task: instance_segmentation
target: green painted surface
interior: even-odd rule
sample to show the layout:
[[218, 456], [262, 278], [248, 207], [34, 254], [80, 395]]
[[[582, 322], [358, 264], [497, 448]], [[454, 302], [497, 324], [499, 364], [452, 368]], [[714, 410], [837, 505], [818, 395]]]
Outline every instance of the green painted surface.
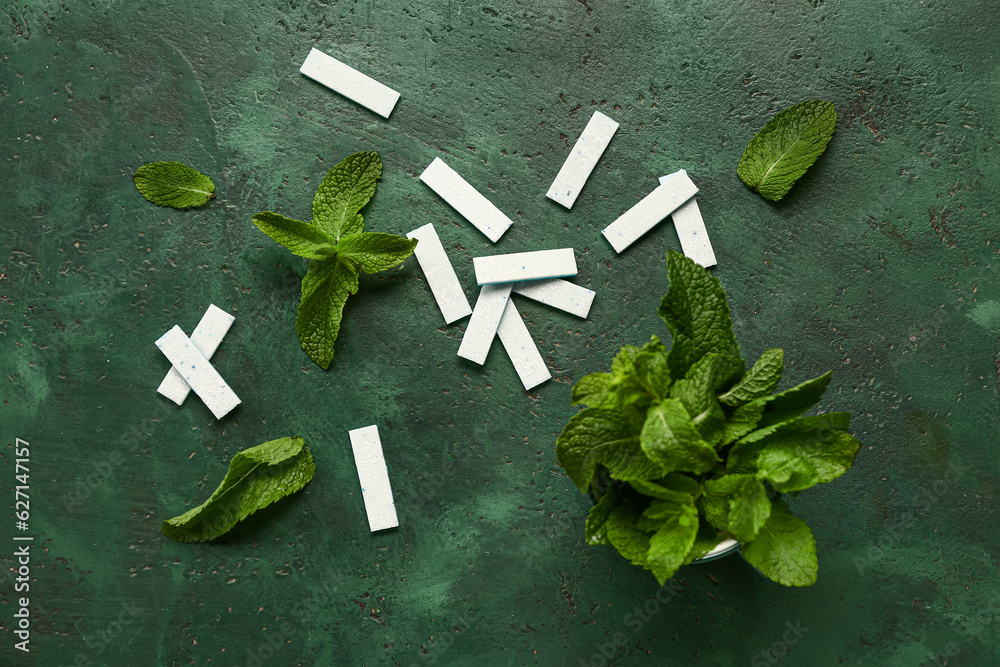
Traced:
[[[1000, 292], [995, 279], [999, 20], [991, 1], [560, 2], [54, 2], [25, 0], [0, 10], [0, 184], [0, 366], [3, 487], [13, 510], [14, 437], [31, 442], [31, 654], [14, 651], [13, 513], [4, 523], [0, 662], [29, 665], [259, 664], [292, 665], [605, 665], [742, 665], [933, 665], [996, 665], [1000, 623], [998, 403]], [[665, 224], [618, 257], [599, 234], [602, 228], [678, 167], [697, 181], [742, 346], [750, 359], [769, 346], [786, 348], [786, 384], [835, 369], [824, 408], [850, 410], [864, 447], [852, 472], [792, 503], [818, 538], [820, 577], [812, 589], [788, 590], [760, 579], [737, 557], [685, 569], [660, 597], [653, 576], [582, 540], [587, 503], [555, 464], [554, 440], [568, 416], [571, 382], [604, 367], [619, 345], [666, 333], [654, 310], [667, 285], [662, 259], [677, 237]], [[435, 222], [471, 296], [473, 255], [572, 245], [597, 300], [586, 322], [527, 301], [521, 307], [556, 379], [527, 394], [498, 347], [482, 369], [454, 356], [465, 323], [445, 328], [416, 263], [361, 282], [361, 294], [349, 301], [333, 365], [323, 373], [300, 350], [293, 324], [305, 264], [256, 231], [248, 218], [265, 207], [302, 219], [325, 169], [355, 150], [379, 150], [386, 174], [365, 215], [369, 230], [399, 233]], [[193, 547], [161, 537], [159, 523], [206, 498], [241, 448], [297, 432], [312, 446], [318, 473], [304, 492], [253, 517], [220, 542]], [[777, 206], [764, 201], [740, 184], [735, 168], [745, 144], [773, 113], [807, 97], [833, 100], [841, 121], [827, 153]], [[219, 424], [194, 397], [179, 409], [154, 392], [168, 365], [151, 343], [175, 323], [190, 331], [210, 302], [238, 317], [213, 362], [244, 402]], [[398, 531], [369, 534], [346, 431], [373, 423], [379, 424], [402, 522]], [[513, 217], [514, 225], [495, 248], [416, 179], [439, 154]], [[387, 122], [297, 74], [314, 43], [403, 92]], [[177, 159], [214, 177], [219, 197], [202, 210], [176, 211], [154, 207], [137, 194], [129, 174], [145, 162]], [[545, 200], [544, 192], [595, 107], [622, 125], [572, 212]]]

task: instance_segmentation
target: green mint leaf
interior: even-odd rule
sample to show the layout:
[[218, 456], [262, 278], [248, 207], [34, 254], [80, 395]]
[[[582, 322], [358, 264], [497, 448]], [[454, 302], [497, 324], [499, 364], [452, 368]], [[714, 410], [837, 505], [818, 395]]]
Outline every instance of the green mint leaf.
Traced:
[[772, 505], [763, 483], [753, 475], [733, 474], [707, 481], [705, 486], [706, 512], [708, 508], [708, 500], [712, 499], [714, 513], [720, 510], [723, 517], [721, 527], [715, 520], [712, 525], [728, 531], [739, 541], [746, 542], [753, 540], [770, 515]]
[[683, 404], [690, 414], [697, 415], [709, 409], [716, 400], [716, 393], [722, 378], [721, 357], [715, 353], [710, 353], [695, 362], [688, 370], [687, 374], [672, 385], [669, 394], [671, 398], [679, 399]]
[[615, 485], [611, 485], [605, 493], [589, 512], [586, 522], [585, 531], [585, 538], [588, 544], [595, 545], [605, 545], [610, 544], [606, 534], [605, 527], [610, 515], [619, 502], [619, 495]]
[[823, 375], [800, 384], [783, 392], [760, 399], [766, 401], [765, 410], [759, 425], [762, 427], [783, 422], [803, 414], [818, 403], [828, 386], [832, 378], [832, 370]]
[[727, 420], [726, 416], [721, 406], [718, 401], [713, 399], [710, 403], [708, 408], [703, 412], [693, 416], [692, 420], [703, 440], [714, 448], [718, 448], [722, 443], [726, 428]]
[[818, 100], [807, 100], [782, 111], [772, 118], [751, 140], [738, 165], [737, 174], [744, 183], [765, 198], [772, 201], [780, 200], [824, 151], [834, 132], [837, 120], [836, 110], [832, 103]]
[[689, 477], [675, 473], [671, 473], [658, 483], [646, 480], [635, 480], [629, 481], [629, 485], [635, 490], [644, 495], [654, 498], [679, 502], [693, 502], [700, 491], [698, 483]]
[[311, 259], [322, 259], [331, 257], [336, 252], [336, 240], [316, 226], [311, 224], [279, 215], [270, 211], [265, 211], [252, 216], [252, 221], [260, 230], [285, 247], [295, 255]]
[[662, 586], [685, 562], [687, 556], [694, 544], [699, 528], [699, 517], [697, 508], [692, 501], [685, 503], [667, 500], [655, 500], [644, 513], [644, 517], [661, 521], [661, 525], [649, 540], [649, 546], [645, 567], [649, 568]]
[[630, 345], [623, 346], [612, 361], [610, 373], [592, 373], [581, 378], [572, 388], [572, 405], [583, 404], [592, 407], [611, 409], [624, 409], [629, 406], [644, 408], [651, 404], [653, 397], [650, 392], [666, 391], [669, 386], [669, 370], [663, 367], [666, 351], [659, 339], [655, 336], [641, 348]]
[[753, 431], [762, 418], [766, 404], [762, 399], [758, 399], [737, 408], [724, 424], [723, 431], [720, 441], [723, 445], [731, 443], [745, 436]]
[[650, 535], [636, 527], [636, 522], [640, 519], [644, 503], [638, 498], [625, 497], [619, 499], [618, 503], [610, 512], [604, 526], [604, 533], [609, 543], [617, 549], [620, 554], [636, 565], [644, 565], [649, 549]]
[[704, 473], [720, 460], [711, 446], [702, 439], [689, 414], [678, 399], [669, 398], [649, 409], [642, 427], [640, 441], [642, 451], [654, 462], [660, 465], [668, 471], [692, 472], [698, 474]]
[[382, 164], [379, 154], [373, 151], [353, 153], [329, 170], [316, 193], [313, 204], [313, 223], [339, 241], [342, 237], [363, 231], [363, 218], [359, 213], [375, 193], [376, 181], [381, 178]]
[[789, 586], [807, 586], [815, 583], [818, 569], [815, 540], [810, 529], [802, 520], [795, 516], [780, 497], [776, 497], [773, 501], [770, 515], [755, 539], [743, 545], [742, 552], [745, 559], [769, 578], [781, 584]]
[[402, 236], [380, 233], [363, 232], [343, 237], [337, 247], [337, 251], [340, 256], [349, 260], [360, 270], [366, 273], [375, 273], [389, 269], [401, 263], [412, 254], [417, 243], [416, 239], [408, 239]]
[[720, 371], [719, 386], [726, 387], [741, 378], [746, 368], [733, 332], [726, 296], [718, 279], [692, 260], [674, 251], [668, 251], [666, 260], [670, 283], [669, 291], [662, 299], [658, 314], [667, 324], [673, 337], [673, 343], [668, 358], [670, 373], [675, 378], [683, 378], [693, 364], [708, 354], [715, 353], [720, 356]]
[[720, 354], [710, 353], [700, 359], [691, 366], [685, 377], [674, 383], [670, 390], [670, 397], [679, 399], [691, 415], [700, 435], [705, 441], [714, 446], [722, 440], [725, 431], [726, 417], [716, 397], [725, 372]]
[[668, 360], [667, 350], [657, 336], [652, 336], [650, 341], [642, 347], [632, 360], [632, 374], [635, 379], [653, 400], [661, 400], [667, 396], [672, 383]]
[[149, 201], [157, 205], [180, 209], [204, 205], [214, 197], [215, 186], [210, 178], [181, 162], [170, 161], [146, 164], [139, 168], [134, 175], [134, 182], [140, 193]]
[[305, 441], [297, 436], [270, 441], [243, 451], [232, 458], [225, 478], [207, 501], [183, 514], [163, 522], [161, 532], [172, 539], [183, 542], [210, 541], [224, 534], [249, 515], [304, 487], [313, 478], [315, 467], [311, 453], [303, 447]]
[[767, 349], [753, 366], [739, 382], [728, 391], [718, 397], [720, 402], [727, 406], [735, 408], [761, 397], [769, 395], [776, 389], [781, 380], [783, 369], [783, 349]]
[[[818, 429], [812, 433], [798, 437], [770, 438], [757, 459], [758, 476], [768, 480], [778, 491], [787, 493], [800, 491], [820, 483], [827, 483], [845, 473], [852, 465], [861, 443], [844, 430]], [[840, 413], [848, 420], [849, 413]]]
[[668, 472], [648, 459], [639, 445], [639, 436], [643, 424], [641, 414], [637, 410], [621, 411], [596, 408], [587, 408], [570, 419], [557, 440], [556, 449], [558, 461], [574, 484], [586, 493], [599, 464], [605, 466], [613, 478], [625, 481], [636, 479], [655, 479]]
[[707, 522], [717, 530], [728, 533], [728, 501], [724, 496], [705, 493], [700, 500], [700, 506]]
[[334, 344], [339, 333], [343, 308], [348, 296], [358, 291], [358, 271], [350, 262], [336, 256], [329, 259], [311, 262], [302, 283], [302, 297], [296, 321], [296, 329], [303, 349], [314, 362], [324, 369], [328, 368], [334, 355]]
[[794, 418], [787, 421], [765, 427], [752, 432], [737, 441], [729, 451], [726, 465], [728, 470], [753, 468], [760, 453], [763, 449], [772, 445], [779, 449], [790, 447], [795, 443], [805, 440], [822, 440], [829, 433], [835, 431], [845, 431], [849, 428], [850, 414], [845, 412], [836, 412], [820, 415]]
[[[596, 408], [613, 409], [621, 409], [630, 403], [622, 399], [622, 395], [618, 390], [618, 378], [612, 373], [597, 372], [582, 376], [573, 386], [571, 392], [571, 405], [577, 405], [581, 404]], [[644, 393], [637, 387], [633, 394], [636, 400]]]
[[759, 428], [760, 432], [754, 436], [758, 439], [780, 425], [793, 420], [798, 416], [809, 410], [820, 398], [825, 391], [832, 377], [832, 372], [822, 375], [778, 394], [759, 397], [737, 408], [726, 422], [721, 442], [725, 444], [744, 438]]

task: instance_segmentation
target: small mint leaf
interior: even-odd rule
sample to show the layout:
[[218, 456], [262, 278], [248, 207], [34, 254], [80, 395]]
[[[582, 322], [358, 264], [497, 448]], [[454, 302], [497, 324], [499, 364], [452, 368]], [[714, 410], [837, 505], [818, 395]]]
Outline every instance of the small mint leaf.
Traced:
[[629, 406], [643, 408], [666, 395], [670, 385], [670, 377], [666, 362], [666, 351], [658, 337], [652, 336], [650, 341], [641, 348], [630, 345], [623, 346], [612, 361], [610, 373], [592, 373], [581, 378], [572, 388], [572, 405], [583, 404], [593, 407], [612, 409], [623, 409]]
[[741, 378], [746, 368], [733, 332], [728, 303], [720, 281], [695, 262], [674, 251], [668, 251], [666, 260], [670, 282], [670, 286], [659, 307], [659, 316], [667, 323], [673, 337], [673, 344], [668, 356], [669, 368], [673, 378], [683, 378], [693, 364], [708, 354], [715, 353], [720, 357], [719, 377], [716, 386], [727, 387]]
[[265, 211], [252, 216], [252, 221], [260, 230], [285, 247], [295, 255], [311, 259], [322, 259], [331, 257], [334, 253], [336, 248], [336, 240], [314, 225], [279, 215], [270, 211]]
[[412, 255], [418, 239], [408, 239], [402, 236], [380, 233], [363, 232], [343, 237], [337, 247], [337, 251], [340, 256], [350, 260], [358, 269], [367, 273], [375, 273], [389, 269], [399, 264]]
[[650, 539], [645, 565], [653, 573], [660, 585], [670, 579], [685, 562], [687, 556], [694, 544], [699, 528], [699, 518], [698, 511], [693, 501], [685, 503], [660, 499], [654, 500], [644, 514], [647, 518], [663, 521], [660, 526]]
[[328, 368], [334, 355], [334, 344], [339, 333], [343, 308], [348, 296], [358, 291], [358, 272], [350, 262], [336, 256], [329, 259], [311, 262], [302, 283], [302, 297], [296, 321], [296, 327], [302, 347], [311, 359], [324, 369]]
[[776, 201], [781, 199], [824, 151], [834, 132], [837, 120], [836, 110], [831, 102], [816, 100], [807, 100], [784, 110], [772, 118], [752, 139], [744, 152], [737, 169], [737, 175], [749, 187], [768, 200]]
[[146, 164], [139, 168], [134, 175], [134, 183], [141, 194], [149, 201], [157, 205], [180, 209], [201, 206], [214, 197], [215, 185], [210, 178], [181, 162], [169, 161]]
[[219, 537], [251, 514], [304, 487], [313, 478], [315, 467], [311, 453], [303, 447], [305, 441], [297, 436], [270, 441], [243, 451], [232, 458], [226, 476], [208, 500], [183, 514], [164, 521], [160, 532], [172, 539], [183, 542], [207, 541]]
[[582, 491], [586, 492], [599, 464], [605, 466], [613, 478], [625, 481], [636, 479], [656, 479], [668, 471], [649, 459], [640, 447], [639, 438], [643, 423], [641, 413], [637, 410], [622, 411], [594, 408], [588, 408], [570, 418], [556, 442], [557, 459], [569, 478]]
[[585, 538], [588, 544], [595, 545], [610, 544], [605, 529], [606, 524], [612, 512], [619, 502], [619, 498], [616, 488], [613, 484], [590, 511], [586, 520], [585, 529]]
[[365, 151], [352, 154], [330, 169], [316, 192], [313, 203], [313, 223], [332, 236], [338, 241], [345, 236], [363, 231], [363, 218], [359, 213], [375, 193], [376, 181], [381, 178], [382, 164], [379, 154], [373, 151]]
[[771, 440], [761, 451], [757, 460], [758, 476], [767, 480], [780, 492], [789, 493], [800, 491], [821, 483], [829, 482], [845, 473], [852, 465], [861, 443], [846, 431], [832, 430], [821, 430], [796, 438], [779, 438]]
[[759, 399], [765, 402], [765, 410], [759, 425], [763, 427], [783, 422], [803, 414], [817, 403], [825, 392], [832, 378], [832, 370], [823, 375], [804, 382], [786, 391]]
[[815, 540], [810, 529], [802, 520], [795, 516], [779, 496], [773, 500], [769, 517], [753, 540], [744, 544], [742, 548], [743, 557], [767, 577], [781, 584], [789, 586], [807, 586], [815, 584], [818, 568]]
[[672, 381], [666, 348], [657, 336], [652, 336], [649, 342], [644, 345], [632, 361], [632, 373], [637, 381], [655, 402], [668, 396]]
[[669, 398], [649, 409], [641, 431], [641, 447], [650, 460], [660, 465], [668, 471], [692, 472], [698, 474], [708, 471], [719, 459], [711, 445], [704, 441], [683, 405], [678, 399]]
[[736, 442], [729, 451], [726, 465], [729, 470], [753, 468], [760, 452], [766, 447], [776, 445], [779, 449], [786, 447], [788, 443], [792, 443], [807, 439], [821, 439], [828, 433], [835, 431], [846, 431], [850, 423], [850, 414], [845, 412], [835, 412], [805, 417], [796, 417], [784, 422], [764, 427], [751, 432]]
[[745, 436], [753, 431], [762, 418], [766, 404], [762, 398], [738, 407], [726, 421], [720, 441], [722, 445], [731, 443]]
[[[770, 515], [772, 505], [763, 483], [754, 476], [735, 474], [710, 480], [705, 484], [706, 514], [708, 514], [709, 499], [712, 499], [712, 511], [718, 513], [713, 524], [722, 529], [727, 530], [738, 540], [744, 542], [753, 540]], [[718, 518], [721, 513], [721, 524]]]
[[622, 556], [628, 559], [635, 565], [644, 565], [649, 548], [650, 535], [636, 527], [641, 517], [643, 503], [635, 498], [622, 498], [611, 511], [604, 525], [604, 533], [609, 543], [615, 547]]
[[782, 377], [783, 367], [783, 349], [765, 349], [765, 351], [754, 365], [734, 387], [718, 397], [720, 402], [732, 408], [738, 407], [756, 399], [771, 394], [777, 387]]

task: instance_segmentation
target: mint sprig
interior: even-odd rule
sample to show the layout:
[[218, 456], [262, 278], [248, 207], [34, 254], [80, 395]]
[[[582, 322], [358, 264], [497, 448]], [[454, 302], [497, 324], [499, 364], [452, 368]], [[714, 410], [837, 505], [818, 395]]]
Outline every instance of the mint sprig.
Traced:
[[768, 200], [776, 201], [781, 199], [824, 151], [834, 132], [837, 120], [836, 110], [831, 102], [816, 100], [807, 100], [782, 111], [772, 118], [750, 141], [738, 165], [737, 174], [746, 185]]
[[209, 177], [181, 162], [168, 161], [146, 164], [139, 168], [134, 175], [134, 182], [139, 192], [149, 201], [157, 205], [181, 209], [203, 205], [214, 197], [215, 185]]
[[364, 231], [364, 220], [360, 212], [374, 194], [377, 180], [381, 177], [382, 163], [377, 152], [368, 151], [352, 154], [329, 170], [314, 197], [312, 223], [307, 223], [267, 211], [254, 215], [251, 220], [263, 232], [295, 254], [311, 260], [302, 284], [296, 327], [302, 347], [311, 359], [324, 369], [328, 368], [334, 356], [334, 344], [339, 333], [344, 306], [348, 297], [358, 291], [359, 272], [376, 273], [397, 266], [413, 253], [417, 240], [394, 235]]
[[836, 479], [850, 468], [861, 444], [847, 432], [851, 416], [845, 413], [802, 416], [818, 402], [830, 381], [829, 373], [774, 395], [783, 373], [783, 351], [771, 348], [747, 371], [734, 335], [726, 297], [718, 280], [691, 260], [671, 251], [666, 258], [671, 285], [659, 310], [674, 339], [669, 352], [655, 335], [644, 347], [624, 346], [611, 363], [611, 372], [586, 375], [572, 388], [573, 403], [590, 405], [568, 421], [556, 444], [557, 458], [574, 484], [597, 500], [587, 520], [585, 535], [589, 544], [610, 544], [633, 563], [649, 569], [662, 585], [680, 566], [704, 555], [728, 537], [741, 541], [746, 559], [773, 580], [791, 587], [814, 584], [817, 572], [815, 541], [807, 525], [792, 514], [780, 496]]
[[286, 437], [261, 444], [242, 451], [231, 459], [227, 474], [210, 498], [200, 505], [183, 514], [163, 522], [161, 532], [172, 539], [183, 542], [207, 541], [221, 536], [251, 514], [304, 487], [313, 477], [315, 470], [313, 459], [302, 438]]

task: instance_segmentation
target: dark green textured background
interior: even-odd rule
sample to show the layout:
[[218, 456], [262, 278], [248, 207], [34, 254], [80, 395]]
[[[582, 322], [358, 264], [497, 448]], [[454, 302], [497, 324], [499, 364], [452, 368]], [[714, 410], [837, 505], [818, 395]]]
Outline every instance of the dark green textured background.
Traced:
[[[941, 665], [996, 665], [1000, 621], [998, 425], [1000, 290], [997, 285], [997, 109], [1000, 104], [1000, 19], [992, 1], [897, 0], [417, 2], [55, 2], [19, 0], [0, 9], [0, 368], [3, 488], [12, 490], [14, 437], [31, 442], [33, 640], [28, 656], [13, 650], [13, 518], [4, 524], [0, 663], [35, 665], [257, 664], [356, 665], [701, 665], [837, 665]], [[854, 433], [865, 443], [852, 472], [793, 501], [816, 534], [821, 574], [814, 588], [788, 590], [759, 578], [737, 557], [684, 569], [670, 593], [607, 547], [586, 547], [582, 538], [587, 503], [556, 465], [553, 442], [569, 415], [570, 383], [606, 366], [617, 347], [667, 333], [653, 312], [667, 285], [662, 259], [678, 240], [666, 223], [617, 256], [599, 231], [654, 187], [658, 176], [683, 167], [695, 179], [744, 352], [752, 359], [767, 346], [786, 349], [786, 384], [835, 370], [823, 409], [852, 411]], [[312, 194], [327, 168], [356, 150], [378, 150], [385, 175], [365, 215], [370, 230], [399, 233], [434, 222], [471, 297], [473, 255], [573, 245], [582, 282], [599, 294], [586, 322], [527, 301], [519, 303], [555, 379], [527, 394], [498, 345], [482, 369], [455, 356], [466, 321], [445, 328], [417, 264], [364, 280], [348, 306], [333, 365], [324, 373], [300, 351], [293, 324], [305, 264], [255, 230], [248, 218], [265, 207], [308, 219]], [[251, 518], [219, 543], [191, 547], [162, 537], [159, 523], [208, 497], [237, 450], [295, 432], [306, 438], [317, 460], [316, 478], [302, 493]], [[841, 120], [827, 152], [782, 203], [767, 203], [738, 182], [735, 168], [745, 144], [773, 113], [807, 97], [832, 100]], [[168, 365], [152, 342], [176, 323], [189, 332], [211, 302], [237, 315], [213, 362], [244, 402], [219, 424], [195, 397], [178, 408], [154, 392]], [[370, 535], [346, 431], [374, 423], [380, 428], [402, 524], [397, 530]], [[418, 173], [439, 154], [513, 218], [514, 225], [495, 247], [418, 181]], [[403, 93], [388, 122], [299, 75], [298, 66], [315, 44]], [[183, 160], [214, 178], [219, 196], [204, 209], [183, 212], [154, 207], [139, 196], [129, 175], [146, 161]], [[571, 145], [596, 107], [622, 126], [571, 212], [543, 197]]]

